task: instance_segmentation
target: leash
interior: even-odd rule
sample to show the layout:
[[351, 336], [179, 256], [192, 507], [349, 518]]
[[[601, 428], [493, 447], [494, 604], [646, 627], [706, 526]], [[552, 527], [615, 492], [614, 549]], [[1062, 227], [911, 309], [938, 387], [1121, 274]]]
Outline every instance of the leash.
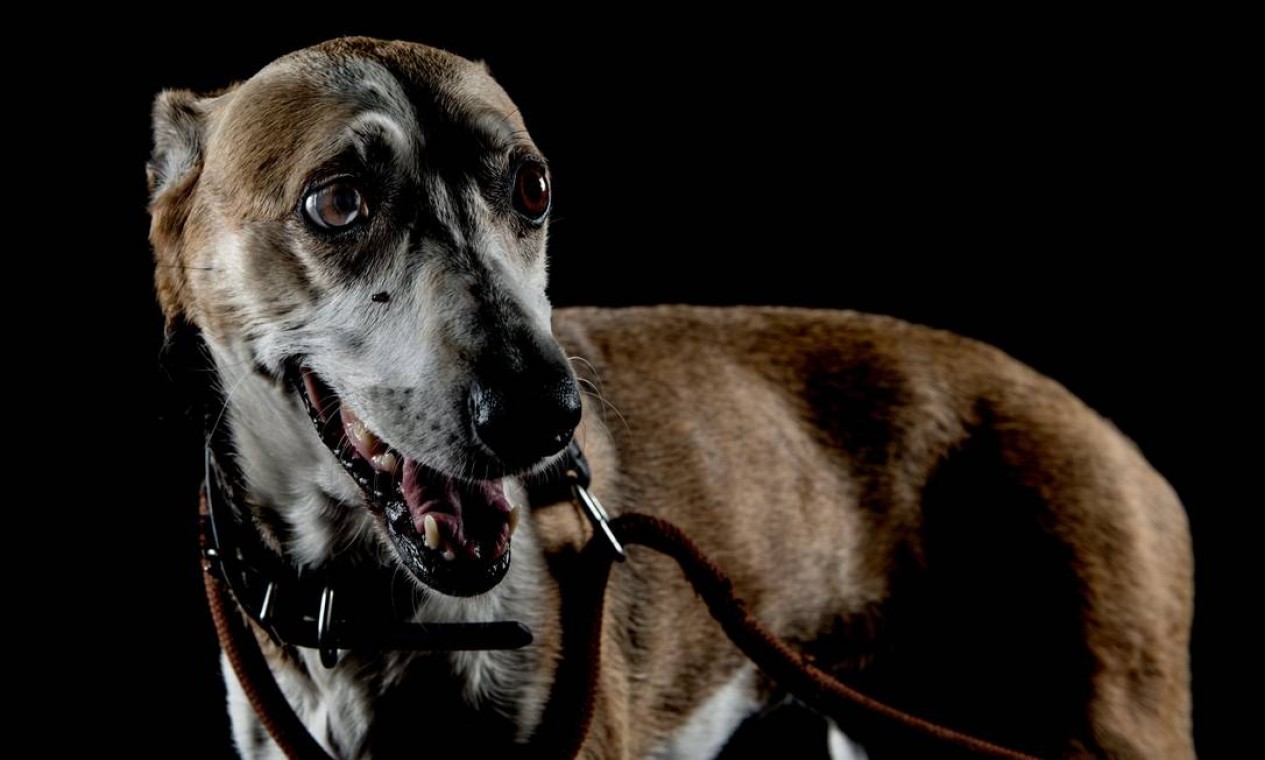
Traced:
[[[983, 756], [1017, 760], [1037, 760], [1036, 756], [1014, 750], [952, 729], [895, 708], [842, 683], [798, 654], [750, 613], [725, 573], [687, 536], [671, 522], [648, 515], [627, 512], [610, 522], [611, 534], [624, 546], [639, 545], [673, 559], [731, 641], [774, 681], [811, 708], [843, 725], [858, 709], [934, 739]], [[532, 741], [537, 754], [527, 753], [528, 757], [575, 758], [578, 754], [593, 719], [601, 643], [600, 628], [608, 577], [613, 563], [620, 555], [595, 539], [587, 545], [571, 603], [564, 603], [563, 656], [542, 722]]]
[[[254, 632], [243, 618], [240, 608], [235, 605], [225, 582], [215, 573], [212, 560], [203, 558], [203, 577], [208, 603], [219, 642], [250, 704], [270, 736], [287, 757], [293, 760], [331, 760], [300, 720], [280, 689], [267, 663]], [[204, 519], [200, 537], [205, 551], [209, 546], [209, 532]], [[202, 495], [201, 514], [206, 515], [206, 491]]]
[[[540, 726], [521, 753], [523, 758], [575, 759], [587, 736], [594, 714], [601, 655], [601, 625], [611, 565], [625, 558], [624, 546], [637, 545], [673, 558], [731, 641], [772, 679], [811, 708], [843, 725], [859, 711], [979, 755], [1014, 760], [1036, 760], [1035, 756], [1010, 749], [905, 712], [845, 685], [801, 656], [751, 615], [727, 576], [674, 524], [659, 518], [630, 512], [611, 520], [588, 490], [588, 468], [576, 446], [565, 477], [574, 501], [594, 526], [594, 537], [581, 552], [562, 599], [562, 657]], [[259, 639], [247, 618], [255, 619], [237, 600], [223, 571], [223, 556], [208, 494], [214, 481], [208, 481], [201, 494], [203, 577], [217, 637], [247, 697], [271, 737], [290, 760], [331, 760], [286, 701], [260, 648]], [[317, 621], [328, 618], [323, 603]], [[322, 662], [329, 643], [322, 640]]]

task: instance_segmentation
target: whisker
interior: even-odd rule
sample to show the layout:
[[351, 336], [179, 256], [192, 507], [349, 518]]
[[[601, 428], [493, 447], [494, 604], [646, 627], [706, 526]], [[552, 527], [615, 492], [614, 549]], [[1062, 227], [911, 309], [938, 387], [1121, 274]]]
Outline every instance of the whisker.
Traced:
[[570, 362], [581, 365], [589, 371], [594, 380], [583, 377], [577, 372], [577, 380], [582, 386], [586, 386], [589, 390], [584, 394], [599, 401], [602, 412], [600, 420], [605, 427], [605, 410], [608, 409], [616, 415], [626, 430], [632, 431], [626, 418], [618, 408], [606, 398], [601, 381], [601, 376], [594, 365], [588, 360], [578, 355], [567, 357]]

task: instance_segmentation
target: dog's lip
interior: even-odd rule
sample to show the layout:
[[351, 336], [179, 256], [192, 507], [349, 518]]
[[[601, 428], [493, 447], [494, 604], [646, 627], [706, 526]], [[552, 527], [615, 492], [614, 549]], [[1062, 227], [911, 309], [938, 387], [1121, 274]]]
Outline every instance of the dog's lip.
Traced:
[[309, 367], [298, 365], [294, 384], [307, 406], [321, 439], [359, 485], [369, 508], [385, 522], [387, 531], [404, 565], [422, 582], [444, 593], [461, 596], [482, 593], [498, 583], [508, 568], [510, 540], [521, 510], [508, 499], [502, 479], [470, 482], [452, 478], [389, 446]]

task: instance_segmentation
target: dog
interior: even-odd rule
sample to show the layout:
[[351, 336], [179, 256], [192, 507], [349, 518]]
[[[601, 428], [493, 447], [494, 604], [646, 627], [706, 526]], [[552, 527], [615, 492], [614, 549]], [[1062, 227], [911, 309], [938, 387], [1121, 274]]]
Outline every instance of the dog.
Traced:
[[[1186, 516], [1175, 493], [1122, 434], [1058, 385], [989, 346], [878, 315], [782, 308], [551, 309], [545, 293], [550, 174], [516, 107], [483, 65], [423, 45], [349, 37], [295, 52], [216, 95], [167, 90], [156, 99], [149, 179], [157, 294], [171, 337], [192, 328], [202, 340], [222, 403], [207, 425], [241, 484], [242, 520], [297, 573], [345, 569], [351, 576], [407, 588], [404, 619], [434, 622], [523, 621], [536, 639], [524, 649], [470, 652], [344, 651], [326, 668], [313, 650], [257, 636], [283, 692], [314, 737], [337, 758], [421, 756], [450, 741], [479, 757], [527, 742], [540, 722], [563, 650], [559, 619], [569, 564], [594, 533], [572, 505], [531, 503], [525, 479], [556, 466], [570, 440], [579, 442], [592, 468], [591, 490], [612, 513], [643, 512], [672, 520], [726, 570], [750, 611], [822, 668], [882, 699], [955, 728], [1046, 757], [1193, 758], [1188, 652], [1192, 610], [1192, 557]], [[672, 563], [634, 549], [610, 579], [594, 718], [580, 755], [586, 758], [710, 758], [722, 751], [743, 722], [786, 700], [724, 637]], [[908, 757], [913, 739], [860, 722], [830, 727], [833, 752]], [[235, 747], [246, 758], [280, 757], [230, 671], [227, 678]], [[349, 476], [349, 467], [384, 483], [402, 507], [390, 515], [381, 492]]]

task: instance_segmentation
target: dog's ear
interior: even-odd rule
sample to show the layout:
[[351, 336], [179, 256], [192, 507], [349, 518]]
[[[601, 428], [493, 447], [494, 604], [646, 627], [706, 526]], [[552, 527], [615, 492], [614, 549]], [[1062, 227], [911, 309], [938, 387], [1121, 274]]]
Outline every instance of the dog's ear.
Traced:
[[147, 167], [147, 171], [150, 193], [154, 197], [185, 179], [201, 164], [204, 121], [202, 98], [187, 90], [168, 90], [158, 94], [153, 107], [153, 152]]
[[150, 197], [151, 228], [150, 235], [156, 264], [155, 281], [159, 299], [169, 332], [186, 311], [187, 255], [184, 234], [198, 178], [201, 172], [206, 115], [205, 100], [187, 90], [167, 90], [158, 95], [153, 106], [153, 152], [147, 168]]

